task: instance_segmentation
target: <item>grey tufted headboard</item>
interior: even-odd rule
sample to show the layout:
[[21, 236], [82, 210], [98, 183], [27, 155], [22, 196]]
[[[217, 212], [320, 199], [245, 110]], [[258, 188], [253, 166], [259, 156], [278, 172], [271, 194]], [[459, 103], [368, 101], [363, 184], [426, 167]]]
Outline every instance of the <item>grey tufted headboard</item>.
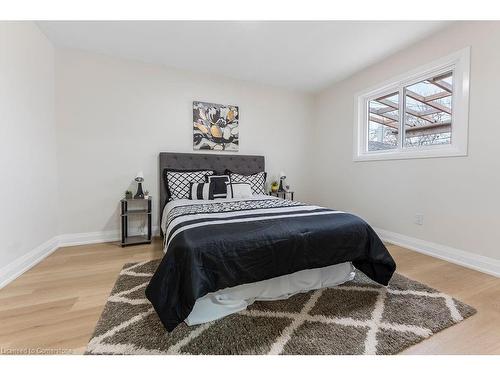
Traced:
[[168, 198], [165, 184], [163, 178], [163, 171], [165, 168], [180, 169], [203, 169], [214, 170], [221, 175], [227, 169], [242, 174], [251, 174], [265, 171], [265, 160], [264, 156], [248, 155], [230, 155], [210, 154], [188, 153], [160, 152], [159, 157], [159, 179], [160, 203], [159, 207], [160, 223], [163, 210]]

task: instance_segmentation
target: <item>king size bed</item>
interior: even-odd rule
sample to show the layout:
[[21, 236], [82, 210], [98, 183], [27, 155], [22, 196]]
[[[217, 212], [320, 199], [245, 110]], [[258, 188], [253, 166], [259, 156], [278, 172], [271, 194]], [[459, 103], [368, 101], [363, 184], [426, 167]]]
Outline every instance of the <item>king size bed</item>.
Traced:
[[[265, 162], [263, 156], [167, 153], [159, 153], [160, 188], [160, 219], [165, 255], [146, 289], [146, 294], [168, 332], [184, 321], [189, 325], [198, 324], [217, 319], [244, 309], [256, 300], [273, 300], [287, 298], [294, 294], [324, 287], [332, 287], [353, 279], [355, 270], [359, 270], [378, 283], [387, 285], [397, 266], [384, 245], [370, 226], [357, 216], [343, 212], [281, 199], [265, 195]], [[226, 179], [227, 195], [217, 195], [217, 183], [218, 179]]]

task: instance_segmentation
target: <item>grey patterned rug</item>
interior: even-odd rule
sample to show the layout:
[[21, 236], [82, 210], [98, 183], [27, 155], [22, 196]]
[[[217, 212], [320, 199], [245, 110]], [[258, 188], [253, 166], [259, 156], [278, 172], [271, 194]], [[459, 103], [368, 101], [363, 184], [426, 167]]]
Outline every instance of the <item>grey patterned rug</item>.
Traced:
[[267, 302], [256, 302], [245, 311], [229, 316], [217, 321], [190, 327], [183, 323], [171, 333], [166, 332], [143, 292], [160, 260], [146, 262], [126, 265], [121, 272], [88, 345], [86, 354], [395, 354], [474, 314], [475, 309], [425, 285], [396, 274], [387, 288], [379, 286], [358, 271], [355, 280], [337, 287], [324, 289], [296, 295], [287, 300]]

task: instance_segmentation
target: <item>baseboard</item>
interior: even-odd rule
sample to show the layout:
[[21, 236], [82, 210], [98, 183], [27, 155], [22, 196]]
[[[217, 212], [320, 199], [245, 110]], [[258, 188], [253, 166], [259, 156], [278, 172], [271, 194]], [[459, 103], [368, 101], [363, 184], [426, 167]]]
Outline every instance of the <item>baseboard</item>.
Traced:
[[8, 284], [41, 261], [46, 257], [59, 248], [59, 242], [57, 236], [49, 240], [22, 256], [10, 263], [0, 269], [0, 289]]
[[[110, 242], [119, 241], [121, 237], [121, 232], [118, 230], [112, 230], [108, 231], [91, 232], [81, 233], [65, 234], [58, 236], [59, 240], [59, 247], [63, 247], [83, 245]], [[152, 232], [153, 236], [159, 235], [159, 228], [155, 226], [156, 227], [152, 227]]]
[[[116, 230], [110, 231], [106, 231], [66, 234], [56, 236], [0, 269], [0, 289], [2, 288], [33, 267], [60, 247], [76, 246], [81, 245], [120, 241], [120, 231]], [[152, 227], [153, 236], [159, 236], [159, 227]]]
[[434, 257], [488, 274], [498, 277], [500, 277], [500, 260], [480, 255], [474, 253], [427, 241], [415, 238], [378, 228], [373, 228], [382, 240], [421, 253]]
[[117, 230], [112, 230], [110, 231], [89, 232], [83, 233], [79, 233], [65, 234], [58, 236], [59, 240], [59, 247], [76, 246], [81, 245], [101, 243], [107, 242], [120, 241], [120, 232]]

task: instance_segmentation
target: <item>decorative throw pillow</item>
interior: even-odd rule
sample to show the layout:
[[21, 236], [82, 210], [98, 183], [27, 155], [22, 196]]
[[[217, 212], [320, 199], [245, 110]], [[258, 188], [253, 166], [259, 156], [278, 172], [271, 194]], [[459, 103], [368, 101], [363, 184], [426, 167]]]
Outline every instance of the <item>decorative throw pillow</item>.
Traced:
[[190, 188], [189, 199], [194, 200], [213, 200], [214, 198], [214, 192], [215, 184], [213, 183], [194, 183], [190, 182]]
[[168, 169], [164, 169], [164, 178], [166, 185], [168, 195], [170, 200], [181, 199], [189, 199], [190, 187], [190, 183], [201, 183], [205, 182], [205, 175], [213, 175], [215, 171], [209, 170], [188, 170]]
[[253, 194], [265, 194], [265, 190], [266, 172], [260, 172], [255, 174], [249, 175], [243, 175], [239, 174], [226, 170], [226, 174], [229, 174], [230, 176], [231, 183], [236, 182], [242, 182], [250, 184], [251, 188]]
[[214, 199], [223, 199], [227, 198], [227, 187], [226, 183], [230, 182], [230, 177], [227, 175], [207, 175], [206, 178], [206, 182], [208, 182], [213, 183], [215, 187], [214, 190]]
[[252, 197], [252, 190], [250, 184], [242, 182], [229, 182], [231, 183], [227, 183], [227, 198], [248, 198]]

